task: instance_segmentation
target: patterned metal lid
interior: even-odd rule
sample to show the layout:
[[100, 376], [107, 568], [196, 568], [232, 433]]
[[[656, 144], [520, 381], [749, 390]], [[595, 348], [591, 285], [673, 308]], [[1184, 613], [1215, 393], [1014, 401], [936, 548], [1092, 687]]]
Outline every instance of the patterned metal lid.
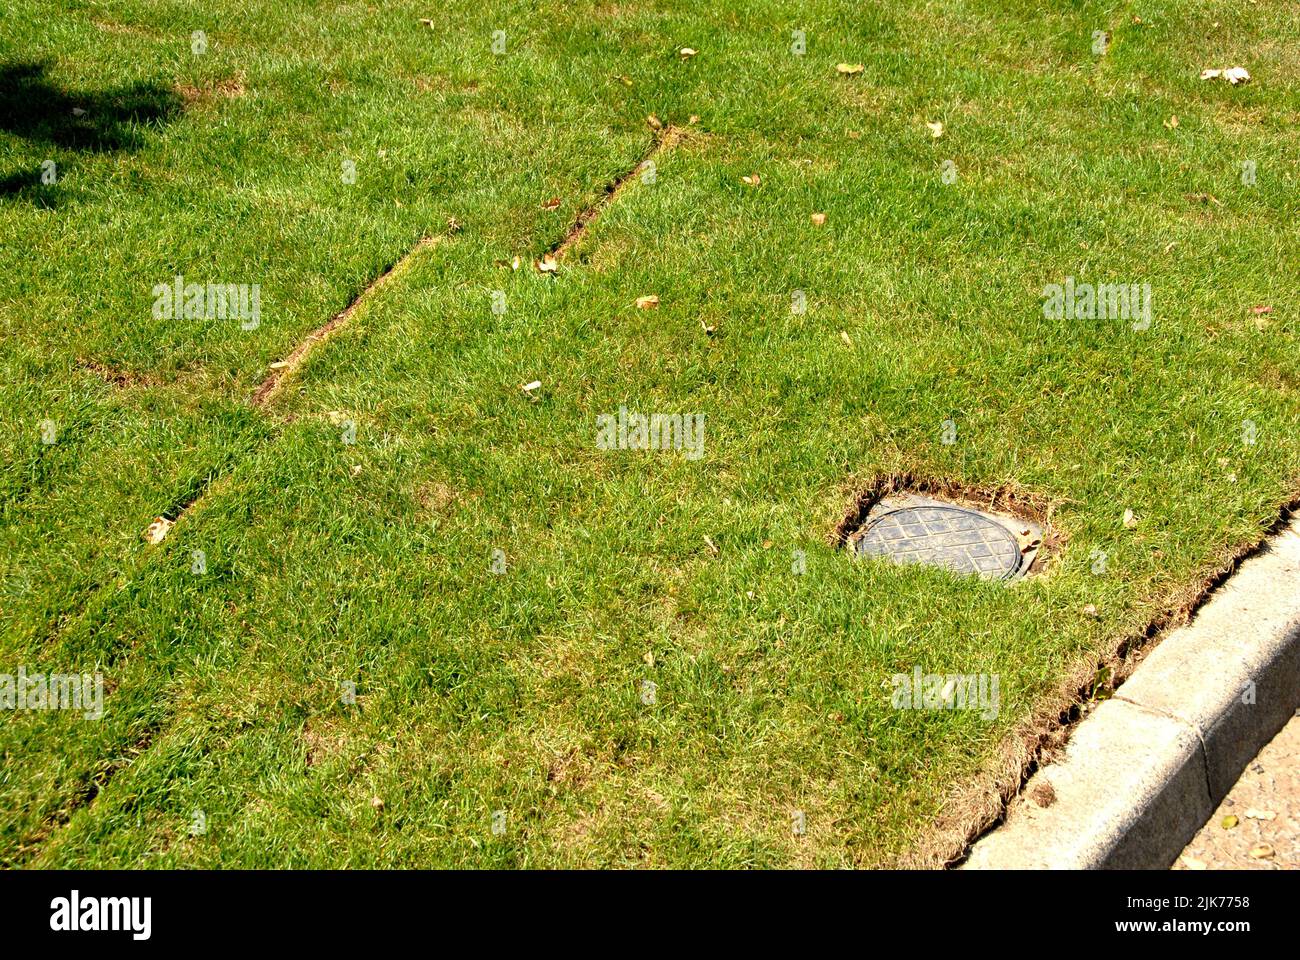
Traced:
[[948, 505], [917, 505], [887, 511], [869, 521], [855, 548], [859, 555], [885, 556], [902, 563], [921, 563], [945, 567], [963, 575], [974, 573], [990, 579], [1006, 579], [1016, 575], [1021, 563], [1021, 549], [1016, 537], [1001, 523], [975, 510]]

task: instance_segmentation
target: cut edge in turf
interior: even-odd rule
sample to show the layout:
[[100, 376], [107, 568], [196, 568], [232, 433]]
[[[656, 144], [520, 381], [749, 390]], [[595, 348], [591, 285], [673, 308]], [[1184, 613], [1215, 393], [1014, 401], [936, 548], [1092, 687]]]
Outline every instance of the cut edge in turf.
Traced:
[[414, 257], [422, 250], [441, 242], [447, 234], [424, 236], [409, 250], [365, 287], [345, 308], [313, 331], [292, 350], [284, 359], [272, 365], [266, 377], [253, 393], [250, 403], [254, 407], [263, 408], [269, 405], [279, 393], [282, 387], [301, 367], [314, 347], [324, 342], [348, 322], [363, 303], [377, 291], [408, 269]]
[[916, 476], [909, 473], [892, 473], [878, 476], [865, 488], [852, 495], [851, 504], [833, 530], [830, 540], [832, 546], [851, 551], [855, 537], [864, 529], [870, 512], [880, 501], [892, 495], [915, 494], [996, 515], [1033, 522], [1042, 529], [1042, 537], [1025, 576], [1042, 574], [1052, 558], [1058, 555], [1064, 544], [1064, 536], [1051, 524], [1052, 516], [1058, 502], [1008, 483], [997, 486], [970, 485], [949, 478]]
[[[19, 839], [13, 865], [25, 866], [40, 855], [53, 837], [69, 824], [78, 809], [89, 808], [120, 771], [131, 766], [152, 747], [153, 741], [164, 725], [160, 720], [149, 724], [127, 751], [129, 755], [109, 761], [95, 773], [83, 776], [62, 807], [46, 816], [38, 827], [25, 838]], [[195, 485], [194, 489], [172, 504], [159, 518], [172, 520], [173, 527], [183, 519], [200, 511], [209, 496], [216, 495], [230, 483], [230, 473], [209, 472]], [[115, 577], [101, 583], [89, 591], [73, 615], [78, 620], [96, 615], [92, 608], [98, 600], [117, 592], [139, 572], [155, 553], [152, 547], [161, 547], [161, 542], [147, 546], [144, 551], [127, 560], [124, 569]], [[68, 629], [65, 623], [55, 627], [46, 637], [44, 642], [48, 643]]]
[[120, 389], [128, 389], [136, 387], [156, 387], [163, 381], [157, 376], [113, 366], [94, 359], [84, 358], [77, 361], [76, 365], [78, 369], [96, 377], [111, 386]]
[[[201, 504], [210, 493], [218, 493], [228, 485], [231, 472], [210, 471], [198, 485], [189, 493], [187, 497], [176, 502], [154, 520], [168, 520], [173, 527], [202, 508]], [[161, 545], [160, 541], [152, 546]]]
[[[150, 723], [127, 751], [129, 755], [109, 761], [94, 773], [80, 777], [79, 786], [69, 792], [67, 803], [44, 818], [39, 826], [25, 838], [20, 837], [12, 863], [22, 867], [39, 857], [53, 837], [69, 824], [78, 809], [89, 808], [120, 771], [131, 766], [152, 747], [153, 740], [163, 727], [161, 720]], [[96, 616], [95, 603], [117, 592], [143, 569], [156, 552], [151, 548], [163, 546], [160, 540], [127, 560], [116, 576], [100, 583], [88, 591], [72, 613], [68, 614], [46, 636], [43, 643], [47, 644], [67, 630], [69, 617], [78, 620]], [[201, 510], [209, 497], [217, 495], [230, 484], [231, 472], [208, 471], [191, 489], [171, 504], [158, 518], [172, 521], [172, 527]]]
[[78, 811], [91, 808], [119, 773], [134, 765], [137, 760], [152, 747], [155, 738], [161, 730], [161, 724], [150, 722], [129, 746], [124, 746], [120, 756], [78, 778], [76, 787], [67, 793], [67, 802], [45, 816], [39, 825], [25, 837], [19, 837], [10, 865], [14, 867], [29, 866], [47, 850], [50, 844], [71, 822]]
[[1256, 540], [1223, 548], [1220, 558], [1207, 565], [1207, 572], [1184, 587], [1175, 589], [1163, 609], [1141, 630], [1120, 639], [1114, 649], [1099, 658], [1090, 655], [1077, 659], [1057, 686], [1057, 694], [1044, 699], [1045, 706], [1012, 729], [1003, 740], [993, 760], [951, 791], [944, 801], [943, 809], [930, 828], [895, 865], [911, 869], [944, 869], [961, 865], [978, 839], [1004, 821], [1010, 804], [1037, 770], [1059, 756], [1076, 724], [1084, 717], [1083, 704], [1096, 701], [1099, 692], [1112, 693], [1129, 677], [1164, 633], [1189, 621], [1217, 588], [1233, 574], [1241, 563], [1267, 547], [1268, 540], [1283, 529], [1300, 510], [1300, 478], [1293, 482], [1274, 519]]
[[[147, 539], [143, 550], [122, 560], [117, 566], [113, 574], [97, 582], [78, 594], [73, 603], [57, 614], [41, 642], [42, 646], [48, 645], [69, 630], [72, 625], [90, 615], [98, 599], [115, 593], [137, 575], [162, 542], [149, 543]], [[179, 522], [199, 509], [208, 495], [223, 488], [229, 480], [229, 473], [222, 473], [220, 467], [208, 471], [191, 487], [176, 498], [144, 528], [141, 538], [159, 521], [166, 521], [169, 527], [163, 539], [172, 535], [172, 531]]]
[[658, 155], [674, 147], [687, 137], [687, 132], [684, 128], [670, 124], [656, 131], [651, 145], [635, 164], [606, 184], [604, 195], [579, 213], [570, 229], [546, 251], [546, 255], [558, 262], [583, 237], [590, 226], [597, 220], [604, 210], [614, 202], [637, 174]]

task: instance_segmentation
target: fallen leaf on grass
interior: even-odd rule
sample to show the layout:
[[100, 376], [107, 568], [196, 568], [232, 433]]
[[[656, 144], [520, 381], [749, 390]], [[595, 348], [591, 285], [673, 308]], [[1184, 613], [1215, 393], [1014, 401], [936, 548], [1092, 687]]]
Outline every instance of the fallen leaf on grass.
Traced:
[[693, 114], [689, 116], [688, 121], [689, 124], [694, 125], [699, 123], [701, 119], [699, 115]]
[[757, 173], [753, 173], [755, 174], [742, 176], [741, 180], [748, 185], [753, 186], [759, 186], [761, 183], [761, 176]]
[[1169, 129], [1176, 129], [1179, 125], [1179, 120], [1177, 115], [1171, 115], [1170, 118], [1164, 121], [1164, 126]]
[[537, 270], [543, 273], [556, 273], [558, 269], [558, 263], [553, 254], [545, 254], [536, 263]]
[[173, 521], [162, 517], [158, 517], [143, 531], [143, 538], [149, 543], [153, 545], [160, 544], [168, 534], [173, 526]]
[[816, 226], [823, 226], [826, 222], [827, 217], [825, 213], [815, 212], [810, 217], [812, 223]]
[[853, 347], [853, 341], [847, 332], [841, 329], [840, 336], [845, 345], [851, 348]]
[[1123, 526], [1126, 528], [1131, 529], [1135, 528], [1138, 524], [1137, 517], [1131, 509], [1125, 509], [1122, 519]]
[[1219, 78], [1228, 80], [1234, 86], [1251, 81], [1251, 77], [1248, 71], [1240, 66], [1223, 69], [1209, 68], [1201, 71], [1200, 80], [1211, 80]]
[[535, 380], [528, 383], [521, 385], [521, 390], [527, 394], [531, 394], [542, 386], [541, 381]]
[[1261, 315], [1271, 314], [1272, 310], [1272, 305], [1258, 305], [1251, 308], [1252, 314]]
[[1084, 615], [1091, 618], [1098, 618], [1098, 610], [1095, 604], [1088, 604], [1083, 607]]
[[861, 74], [864, 70], [864, 65], [860, 63], [856, 64], [842, 63], [836, 64], [836, 70], [840, 75], [851, 76]]
[[709, 536], [705, 535], [703, 538], [709, 549], [715, 556], [719, 554], [719, 550]]
[[680, 57], [685, 60], [695, 56], [698, 51], [689, 47], [681, 47], [678, 52]]
[[625, 75], [619, 75], [613, 78], [625, 86], [629, 87], [633, 86], [633, 81]]
[[370, 804], [373, 809], [378, 810], [382, 810], [385, 805], [383, 800], [377, 796], [371, 798]]
[[933, 122], [927, 122], [926, 126], [930, 131], [933, 138], [937, 139], [942, 137], [944, 133], [944, 124], [940, 121]]
[[275, 370], [283, 369], [289, 366], [288, 361], [275, 361], [270, 364], [270, 369]]
[[552, 197], [543, 203], [540, 207], [544, 210], [551, 211], [558, 209], [561, 205], [562, 200], [558, 197]]
[[638, 297], [635, 302], [637, 309], [650, 309], [657, 308], [660, 302], [657, 294]]
[[706, 324], [702, 319], [699, 322], [703, 330], [707, 336], [713, 336], [716, 328], [712, 325]]
[[652, 114], [647, 117], [647, 123], [650, 128], [657, 131], [663, 129], [663, 122], [655, 115]]

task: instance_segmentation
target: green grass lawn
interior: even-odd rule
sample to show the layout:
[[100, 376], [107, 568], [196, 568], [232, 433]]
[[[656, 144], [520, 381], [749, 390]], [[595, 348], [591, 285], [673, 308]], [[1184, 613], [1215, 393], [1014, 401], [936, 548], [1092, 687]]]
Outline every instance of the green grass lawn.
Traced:
[[[1079, 678], [1189, 598], [1300, 494], [1300, 9], [1284, 0], [1036, 4], [973, 0], [918, 2], [342, 3], [143, 0], [49, 3], [9, 0], [0, 24], [0, 673], [102, 673], [104, 718], [63, 711], [0, 711], [0, 866], [875, 866], [943, 862], [1008, 783], [1007, 746], [1065, 707]], [[1037, 574], [1010, 585], [848, 557], [834, 533], [865, 489], [893, 474], [1017, 494], [1048, 509], [1055, 543]], [[890, 677], [915, 669], [999, 677], [999, 714], [894, 708]], [[597, 417], [629, 411], [704, 416], [702, 454], [599, 448]], [[1065, 281], [1151, 285], [1151, 322], [1046, 315], [1042, 291]], [[259, 323], [159, 315], [155, 285], [184, 281], [258, 286]], [[273, 366], [400, 261], [264, 404], [252, 400]], [[600, 209], [548, 275], [533, 268], [593, 206]], [[1204, 67], [1249, 69], [1247, 85], [1198, 79]], [[176, 523], [161, 544], [141, 536], [159, 515]], [[648, 116], [674, 128], [660, 150]]]

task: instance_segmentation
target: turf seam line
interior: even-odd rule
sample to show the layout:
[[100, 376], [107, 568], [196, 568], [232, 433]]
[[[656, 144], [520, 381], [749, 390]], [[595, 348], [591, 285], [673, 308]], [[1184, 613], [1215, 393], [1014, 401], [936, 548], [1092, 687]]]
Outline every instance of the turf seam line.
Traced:
[[97, 773], [91, 771], [79, 777], [75, 787], [65, 794], [68, 801], [66, 805], [47, 814], [39, 825], [25, 837], [19, 839], [12, 864], [17, 867], [29, 866], [48, 850], [50, 845], [70, 824], [78, 812], [90, 809], [119, 773], [131, 767], [151, 748], [162, 727], [161, 722], [150, 722], [131, 744], [118, 743], [123, 755], [114, 759]]
[[156, 376], [113, 366], [94, 359], [82, 359], [77, 362], [76, 368], [102, 379], [106, 384], [119, 389], [124, 389], [143, 386], [147, 387], [158, 386], [162, 381]]
[[650, 148], [630, 167], [607, 184], [603, 196], [580, 212], [567, 233], [547, 250], [557, 261], [584, 236], [587, 230], [599, 217], [606, 208], [613, 203], [645, 165], [661, 153], [673, 148], [687, 135], [681, 127], [669, 125], [656, 132]]
[[[19, 854], [14, 864], [21, 866], [40, 856], [50, 841], [69, 824], [77, 810], [90, 807], [120, 770], [130, 766], [151, 748], [156, 734], [162, 730], [163, 721], [159, 720], [147, 726], [142, 736], [136, 740], [132, 754], [119, 762], [110, 762], [99, 781], [92, 775], [82, 777], [77, 788], [72, 791], [68, 805], [62, 810], [51, 813], [34, 832], [18, 843]], [[71, 614], [65, 614], [45, 638], [42, 645], [47, 645], [68, 632], [75, 623], [100, 618], [106, 598], [120, 591], [136, 577], [156, 554], [154, 550], [147, 548], [142, 552], [128, 558], [119, 574], [93, 586]], [[174, 517], [175, 524], [194, 511], [201, 511], [205, 499], [228, 486], [233, 469], [224, 473], [218, 468], [206, 473], [190, 495], [163, 512], [163, 517]], [[68, 623], [69, 616], [75, 618], [74, 623]]]
[[[100, 609], [96, 607], [97, 601], [120, 591], [140, 573], [155, 551], [146, 546], [142, 551], [125, 558], [115, 572], [93, 583], [75, 597], [71, 604], [52, 614], [50, 624], [41, 642], [41, 647], [45, 648], [67, 634], [82, 621], [99, 615]], [[183, 498], [175, 500], [158, 515], [177, 524], [206, 497], [211, 490], [228, 479], [229, 475], [220, 465], [206, 473]], [[224, 466], [233, 471], [234, 465], [227, 462]], [[246, 457], [253, 452], [249, 450], [242, 455]]]
[[435, 245], [443, 239], [443, 235], [423, 237], [394, 263], [373, 280], [353, 299], [349, 305], [311, 333], [292, 350], [279, 366], [273, 367], [252, 396], [251, 403], [254, 407], [265, 407], [275, 398], [284, 382], [292, 377], [306, 360], [313, 347], [325, 341], [347, 323], [363, 303], [377, 291], [408, 268], [413, 258], [420, 250]]

